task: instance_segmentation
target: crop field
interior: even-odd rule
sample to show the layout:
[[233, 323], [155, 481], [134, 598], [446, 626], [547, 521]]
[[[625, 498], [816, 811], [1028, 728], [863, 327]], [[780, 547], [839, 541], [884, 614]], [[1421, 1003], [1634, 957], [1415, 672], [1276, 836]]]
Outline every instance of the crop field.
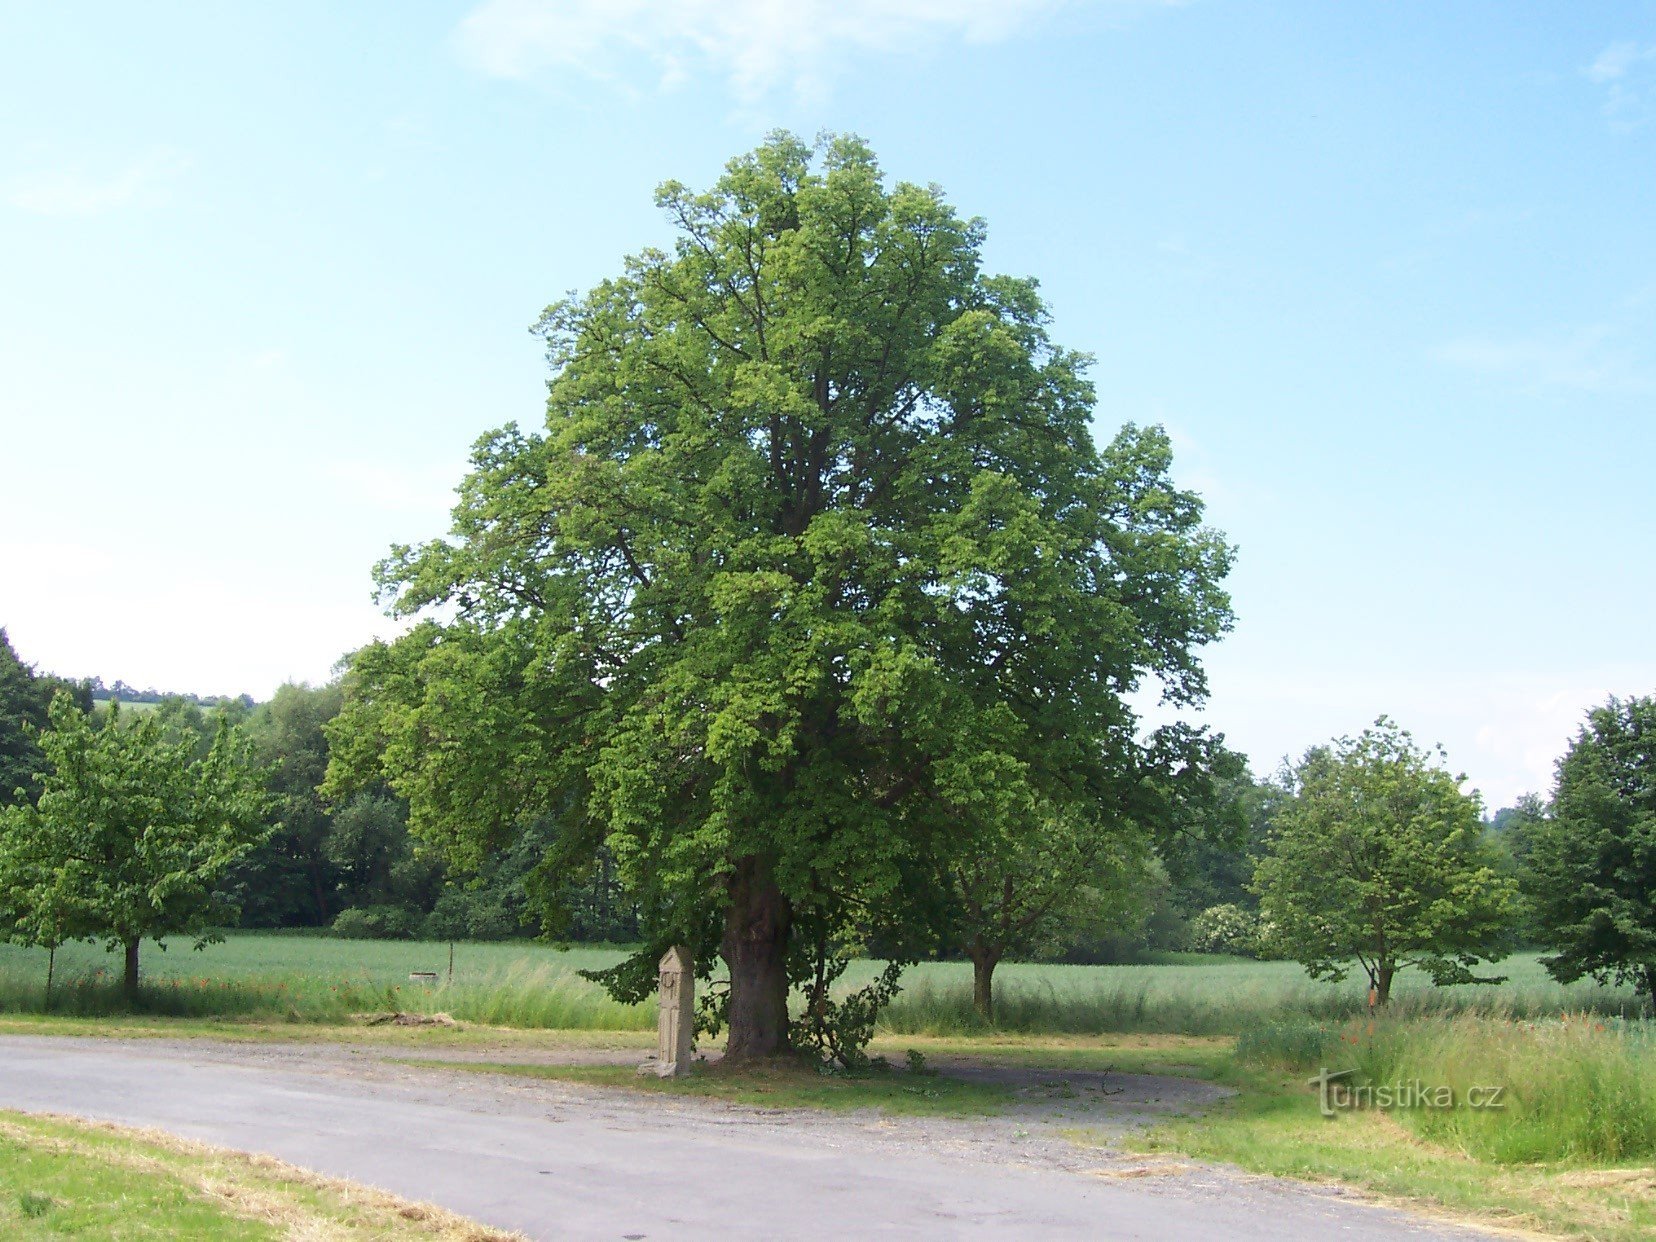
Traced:
[[[654, 1026], [654, 1007], [620, 1005], [575, 972], [620, 962], [626, 950], [610, 947], [561, 948], [522, 942], [456, 945], [453, 982], [448, 981], [449, 946], [443, 943], [344, 940], [325, 936], [236, 934], [199, 952], [178, 941], [165, 950], [145, 944], [140, 1012], [188, 1017], [232, 1016], [325, 1023], [368, 1011], [447, 1012], [457, 1019], [498, 1026], [543, 1029], [640, 1030]], [[996, 974], [998, 1028], [1031, 1035], [1138, 1032], [1227, 1035], [1292, 1021], [1332, 1022], [1366, 1014], [1364, 983], [1357, 975], [1337, 985], [1310, 980], [1294, 963], [1191, 956], [1167, 964], [1098, 966], [1006, 964]], [[1517, 955], [1499, 966], [1508, 983], [1438, 989], [1422, 976], [1401, 976], [1391, 1005], [1394, 1017], [1456, 1015], [1533, 1020], [1570, 1012], [1631, 1019], [1642, 1012], [1630, 989], [1553, 983], [1533, 955]], [[971, 1005], [971, 969], [968, 963], [920, 963], [905, 974], [903, 991], [881, 1020], [887, 1034], [967, 1036], [983, 1028]], [[50, 1010], [67, 1016], [119, 1012], [127, 1008], [118, 988], [119, 960], [94, 946], [80, 944], [59, 950]], [[0, 945], [0, 1013], [46, 1011], [44, 951]], [[860, 961], [846, 974], [847, 987], [871, 978], [880, 964]], [[435, 987], [409, 982], [414, 971], [437, 972]]]

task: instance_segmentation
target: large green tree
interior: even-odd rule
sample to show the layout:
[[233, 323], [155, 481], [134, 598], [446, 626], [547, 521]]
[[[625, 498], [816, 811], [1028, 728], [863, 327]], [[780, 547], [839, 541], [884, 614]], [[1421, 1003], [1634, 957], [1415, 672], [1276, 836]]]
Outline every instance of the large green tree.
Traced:
[[196, 758], [193, 739], [168, 741], [153, 713], [128, 727], [116, 706], [100, 729], [63, 693], [51, 705], [48, 728], [39, 739], [46, 763], [38, 804], [0, 809], [0, 911], [7, 917], [9, 937], [52, 946], [73, 939], [94, 939], [124, 950], [124, 984], [130, 995], [138, 990], [140, 942], [172, 935], [194, 935], [199, 946], [235, 917], [214, 891], [223, 872], [263, 838], [265, 801], [260, 773], [249, 763], [246, 744], [223, 722], [205, 757]]
[[1601, 980], [1630, 981], [1656, 1002], [1656, 697], [1635, 697], [1594, 708], [1558, 766], [1551, 817], [1528, 824], [1524, 881], [1538, 934], [1557, 951], [1543, 961], [1554, 976], [1565, 983], [1588, 975]]
[[553, 370], [543, 435], [508, 427], [479, 441], [448, 539], [395, 553], [379, 572], [398, 614], [428, 616], [402, 639], [357, 653], [334, 736], [333, 791], [382, 774], [410, 804], [413, 830], [476, 866], [534, 812], [564, 816], [554, 859], [588, 859], [606, 841], [638, 906], [648, 946], [611, 984], [633, 996], [654, 979], [654, 953], [686, 940], [706, 967], [720, 955], [729, 972], [727, 1057], [770, 1055], [789, 1044], [788, 987], [820, 973], [824, 955], [872, 937], [900, 958], [937, 933], [935, 879], [946, 860], [989, 847], [1014, 815], [1072, 816], [1118, 791], [1119, 760], [1137, 726], [1126, 696], [1152, 678], [1177, 702], [1203, 693], [1196, 649], [1228, 626], [1227, 545], [1202, 525], [1200, 501], [1170, 483], [1168, 441], [1159, 429], [1129, 427], [1097, 446], [1086, 358], [1053, 344], [1035, 282], [982, 271], [983, 223], [959, 216], [936, 187], [887, 183], [865, 144], [835, 136], [811, 146], [781, 134], [735, 161], [706, 194], [669, 182], [657, 194], [676, 236], [671, 250], [642, 250], [612, 279], [549, 308], [540, 324]]
[[1388, 1001], [1396, 972], [1409, 964], [1426, 970], [1438, 984], [1500, 981], [1473, 976], [1471, 967], [1507, 951], [1516, 913], [1516, 884], [1505, 871], [1500, 853], [1486, 840], [1477, 797], [1461, 792], [1460, 781], [1392, 722], [1383, 717], [1359, 736], [1311, 750], [1293, 772], [1294, 798], [1278, 811], [1253, 883], [1273, 948], [1302, 963], [1313, 977], [1342, 980], [1354, 961], [1372, 975], [1381, 1005]]

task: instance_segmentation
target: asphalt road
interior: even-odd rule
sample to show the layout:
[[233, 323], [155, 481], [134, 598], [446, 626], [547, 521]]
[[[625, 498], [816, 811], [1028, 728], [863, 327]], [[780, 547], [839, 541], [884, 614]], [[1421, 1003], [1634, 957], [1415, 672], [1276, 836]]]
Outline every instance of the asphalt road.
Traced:
[[1200, 1167], [1146, 1173], [1126, 1158], [1031, 1135], [1026, 1123], [922, 1121], [748, 1109], [639, 1097], [564, 1084], [391, 1065], [381, 1055], [303, 1046], [276, 1049], [195, 1042], [0, 1037], [0, 1108], [67, 1113], [163, 1129], [212, 1144], [271, 1154], [302, 1167], [376, 1186], [539, 1239], [836, 1238], [1271, 1239], [1470, 1237], [1474, 1234], [1310, 1188]]

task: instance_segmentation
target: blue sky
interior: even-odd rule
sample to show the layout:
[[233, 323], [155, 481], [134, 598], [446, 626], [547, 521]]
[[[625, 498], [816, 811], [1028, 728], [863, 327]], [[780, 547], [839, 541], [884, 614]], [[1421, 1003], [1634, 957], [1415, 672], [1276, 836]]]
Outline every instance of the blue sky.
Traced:
[[649, 192], [669, 176], [699, 186], [774, 126], [861, 132], [894, 178], [940, 182], [963, 211], [988, 219], [990, 266], [1043, 280], [1061, 343], [1096, 354], [1100, 434], [1127, 420], [1164, 423], [1178, 446], [1176, 472], [1241, 548], [1233, 586], [1239, 626], [1209, 657], [1213, 694], [1206, 716], [1261, 769], [1385, 712], [1448, 752], [1495, 806], [1546, 782], [1583, 710], [1608, 695], [1656, 692], [1656, 503], [1656, 5], [1326, 4], [1024, 0], [496, 0], [481, 4], [0, 4], [0, 620], [25, 658], [53, 671], [205, 692], [269, 692], [281, 679], [324, 679], [338, 654], [389, 628], [370, 598], [369, 568], [390, 543], [438, 534], [469, 443], [486, 427], [539, 421], [545, 366], [527, 326], [549, 300], [615, 272], [623, 254], [668, 237]]

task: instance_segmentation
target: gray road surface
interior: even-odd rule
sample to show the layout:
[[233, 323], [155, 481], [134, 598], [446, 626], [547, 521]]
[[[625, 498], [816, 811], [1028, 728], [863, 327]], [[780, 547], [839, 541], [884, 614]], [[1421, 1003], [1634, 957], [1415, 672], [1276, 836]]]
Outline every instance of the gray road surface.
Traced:
[[207, 1042], [0, 1037], [0, 1108], [61, 1112], [166, 1130], [217, 1145], [272, 1154], [294, 1164], [448, 1207], [480, 1221], [543, 1239], [1017, 1238], [1024, 1239], [1373, 1239], [1480, 1236], [1322, 1191], [1203, 1167], [1158, 1171], [1111, 1152], [1075, 1146], [1019, 1117], [967, 1122], [756, 1110], [603, 1091], [567, 1084], [392, 1065], [381, 1052], [332, 1047], [219, 1045]]

